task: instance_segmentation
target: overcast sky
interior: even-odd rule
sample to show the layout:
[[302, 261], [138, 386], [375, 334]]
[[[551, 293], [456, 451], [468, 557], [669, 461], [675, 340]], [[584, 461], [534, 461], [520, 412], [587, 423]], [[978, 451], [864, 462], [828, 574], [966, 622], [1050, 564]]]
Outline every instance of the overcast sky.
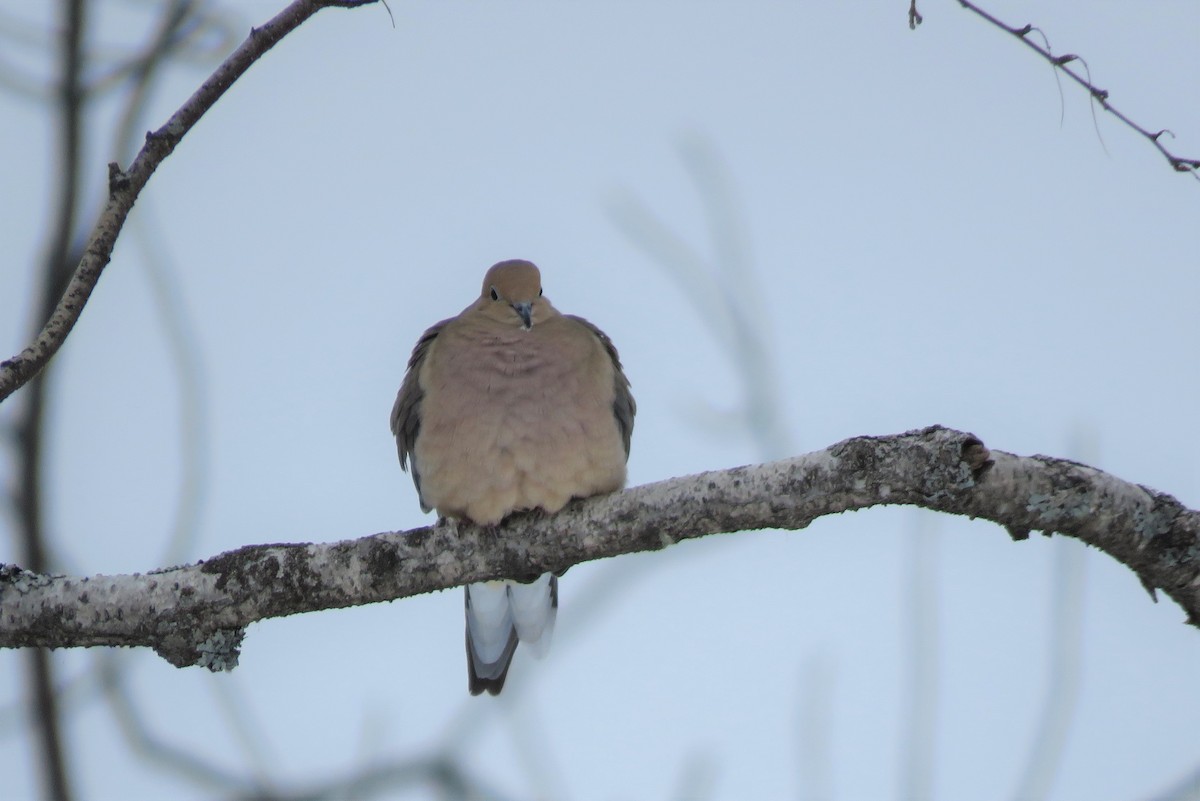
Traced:
[[[202, 439], [196, 537], [176, 559], [191, 562], [248, 543], [336, 540], [426, 524], [386, 423], [411, 347], [424, 329], [472, 301], [485, 268], [504, 257], [534, 259], [555, 306], [599, 324], [619, 347], [638, 402], [630, 485], [810, 451], [853, 435], [894, 433], [936, 423], [970, 430], [996, 449], [1074, 457], [1200, 506], [1198, 181], [1174, 173], [1147, 142], [1098, 109], [1025, 47], [947, 0], [923, 0], [924, 26], [910, 32], [904, 2], [402, 3], [353, 11], [324, 10], [259, 62], [198, 125], [151, 180], [84, 315], [54, 364], [47, 507], [56, 556], [69, 573], [134, 572], [162, 566], [182, 493], [184, 428]], [[722, 536], [572, 569], [563, 580], [555, 646], [542, 663], [519, 653], [500, 699], [467, 697], [461, 591], [252, 625], [234, 673], [177, 670], [148, 652], [122, 654], [139, 707], [159, 737], [239, 773], [260, 773], [285, 786], [451, 745], [473, 773], [510, 797], [568, 799], [902, 798], [910, 744], [914, 630], [931, 631], [922, 674], [934, 688], [933, 793], [938, 798], [1012, 798], [1025, 772], [1050, 683], [1052, 609], [1068, 575], [1083, 583], [1078, 697], [1052, 799], [1143, 799], [1200, 766], [1200, 636], [1169, 598], [1154, 605], [1129, 570], [1076, 542], [1038, 537], [1016, 544], [996, 525], [893, 507], [819, 520], [807, 530]], [[1200, 20], [1193, 1], [989, 2], [1006, 23], [1039, 25], [1058, 52], [1081, 53], [1116, 105], [1148, 129], [1172, 128], [1178, 153], [1200, 158]], [[29, 335], [31, 274], [44, 244], [54, 166], [47, 110], [1, 91], [0, 358], [20, 350]], [[68, 740], [82, 799], [218, 796], [132, 754], [107, 705], [87, 693], [69, 708]], [[0, 770], [8, 798], [36, 795], [30, 739], [12, 716], [24, 682], [20, 655], [0, 654]], [[695, 298], [725, 295], [752, 317], [766, 343], [770, 381], [748, 388], [719, 322]], [[169, 322], [189, 332], [200, 358], [201, 414], [185, 407], [156, 281], [168, 275]], [[212, 67], [177, 65], [156, 90], [145, 127], [158, 127]], [[151, 18], [141, 4], [105, 2], [97, 13], [105, 44], [139, 41]], [[92, 109], [96, 132], [84, 159], [92, 198], [101, 196], [114, 110], [111, 102]], [[666, 230], [696, 259], [667, 266], [632, 228]], [[743, 426], [748, 394], [778, 408], [777, 430]], [[256, 0], [236, 4], [239, 36], [282, 5]], [[95, 653], [59, 653], [64, 677], [87, 675]], [[0, 517], [0, 561], [16, 560], [11, 517]], [[48, 57], [16, 49], [6, 63], [46, 72]], [[911, 614], [914, 570], [935, 611]], [[5, 17], [32, 13], [18, 0], [0, 0]], [[230, 724], [232, 706], [251, 722], [242, 732]]]

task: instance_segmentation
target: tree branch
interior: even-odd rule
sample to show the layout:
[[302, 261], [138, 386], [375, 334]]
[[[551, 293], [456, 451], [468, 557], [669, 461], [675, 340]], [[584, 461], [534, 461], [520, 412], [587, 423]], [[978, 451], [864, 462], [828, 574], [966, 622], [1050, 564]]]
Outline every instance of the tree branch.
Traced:
[[158, 130], [147, 133], [145, 143], [127, 171], [122, 171], [115, 162], [109, 164], [109, 182], [107, 202], [86, 244], [83, 255], [61, 298], [33, 343], [15, 356], [0, 363], [0, 401], [4, 400], [39, 372], [59, 349], [74, 326], [109, 260], [118, 235], [138, 196], [154, 172], [198, 121], [251, 65], [289, 33], [322, 8], [329, 7], [351, 8], [373, 3], [378, 0], [296, 0], [262, 27], [252, 29], [250, 35]]
[[196, 564], [140, 574], [84, 578], [38, 575], [13, 566], [0, 567], [0, 647], [150, 646], [176, 666], [201, 665], [217, 671], [234, 667], [246, 625], [265, 618], [385, 601], [500, 577], [522, 578], [600, 558], [661, 549], [683, 539], [762, 528], [802, 529], [821, 516], [880, 505], [904, 504], [998, 522], [1018, 541], [1034, 530], [1070, 535], [1102, 550], [1132, 569], [1151, 593], [1160, 587], [1183, 607], [1191, 624], [1200, 623], [1200, 515], [1171, 497], [1075, 462], [1043, 456], [1023, 457], [989, 450], [971, 434], [935, 426], [892, 436], [852, 438], [815, 453], [781, 461], [673, 479], [571, 504], [557, 515], [520, 514], [493, 530], [453, 522], [325, 544], [249, 545]]
[[[1069, 65], [1075, 62], [1086, 64], [1080, 56], [1073, 54], [1053, 55], [1048, 42], [1043, 46], [1029, 37], [1035, 31], [1041, 34], [1039, 29], [1029, 23], [1020, 27], [1010, 26], [969, 0], [957, 0], [962, 7], [974, 13], [994, 26], [1010, 34], [1037, 53], [1055, 69], [1062, 72], [1086, 90], [1094, 101], [1148, 141], [1160, 152], [1174, 170], [1188, 174], [1200, 181], [1200, 159], [1178, 156], [1165, 147], [1162, 141], [1163, 135], [1170, 134], [1173, 139], [1174, 134], [1166, 129], [1152, 131], [1137, 123], [1109, 102], [1109, 92], [1096, 86], [1090, 79], [1090, 75], [1082, 75]], [[912, 30], [923, 20], [916, 10], [916, 0], [911, 1], [909, 13], [909, 25]]]

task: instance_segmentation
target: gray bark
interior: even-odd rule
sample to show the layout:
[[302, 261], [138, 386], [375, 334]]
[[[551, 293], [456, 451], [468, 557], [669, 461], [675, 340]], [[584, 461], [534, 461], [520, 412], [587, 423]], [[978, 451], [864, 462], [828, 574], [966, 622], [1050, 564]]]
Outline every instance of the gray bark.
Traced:
[[1035, 530], [1072, 536], [1098, 548], [1132, 569], [1152, 595], [1159, 588], [1181, 605], [1193, 625], [1200, 621], [1200, 515], [1169, 496], [1072, 461], [1042, 456], [1022, 457], [985, 448], [974, 435], [936, 426], [899, 435], [848, 439], [819, 452], [780, 461], [671, 479], [572, 504], [556, 515], [521, 514], [491, 529], [449, 521], [404, 532], [388, 532], [333, 543], [249, 545], [194, 564], [142, 574], [82, 577], [38, 575], [11, 565], [0, 566], [0, 647], [148, 646], [177, 666], [201, 665], [216, 671], [235, 667], [245, 626], [256, 620], [392, 600], [487, 579], [532, 577], [587, 561], [662, 548], [684, 539], [763, 528], [799, 530], [821, 516], [879, 505], [908, 505], [997, 522], [1019, 541]]

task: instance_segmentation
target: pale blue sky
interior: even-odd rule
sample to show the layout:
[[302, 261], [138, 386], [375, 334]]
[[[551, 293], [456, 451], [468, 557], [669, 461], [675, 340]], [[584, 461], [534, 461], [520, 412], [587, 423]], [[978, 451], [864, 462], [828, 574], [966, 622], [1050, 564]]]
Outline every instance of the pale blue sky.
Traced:
[[[741, 298], [768, 335], [781, 412], [797, 454], [855, 435], [893, 433], [937, 422], [974, 431], [993, 449], [1077, 457], [1200, 506], [1197, 340], [1199, 182], [1173, 173], [1147, 143], [1099, 111], [1099, 141], [1084, 93], [1064, 83], [1064, 106], [1046, 62], [946, 0], [924, 0], [925, 25], [909, 31], [903, 2], [392, 3], [394, 30], [382, 8], [322, 12], [257, 64], [193, 131], [153, 178], [56, 369], [48, 509], [58, 554], [72, 573], [129, 572], [159, 567], [180, 489], [180, 399], [148, 277], [145, 242], [162, 251], [203, 354], [207, 480], [191, 561], [251, 542], [335, 540], [426, 524], [386, 426], [409, 350], [424, 328], [469, 303], [487, 266], [504, 257], [536, 260], [555, 305], [601, 325], [619, 346], [639, 405], [630, 484], [763, 460], [762, 448], [728, 422], [743, 393], [726, 352], [680, 286], [615, 224], [612, 210], [633, 196], [704, 257], [713, 254], [712, 234], [683, 148], [717, 153], [727, 171], [759, 292]], [[291, 783], [454, 741], [472, 770], [515, 798], [672, 798], [697, 760], [712, 799], [800, 798], [822, 780], [806, 772], [801, 712], [811, 691], [827, 699], [830, 797], [843, 801], [899, 796], [908, 664], [907, 580], [918, 528], [934, 538], [940, 640], [935, 792], [938, 798], [1011, 798], [1026, 761], [1047, 681], [1048, 633], [1056, 552], [1084, 546], [1036, 537], [1016, 545], [994, 525], [891, 508], [820, 520], [807, 531], [709, 538], [656, 554], [576, 567], [564, 579], [555, 648], [541, 664], [519, 655], [500, 700], [467, 697], [459, 590], [373, 607], [269, 621], [250, 627], [238, 670], [217, 678], [140, 652], [127, 655], [141, 709], [162, 736], [243, 772], [253, 764], [221, 712], [222, 687], [250, 712], [267, 774]], [[1132, 573], [1096, 551], [1087, 553], [1082, 688], [1054, 799], [1147, 797], [1200, 763], [1194, 732], [1200, 712], [1200, 635], [1171, 601], [1152, 604]], [[1059, 52], [1081, 52], [1118, 107], [1148, 127], [1174, 129], [1178, 153], [1200, 157], [1200, 21], [1192, 2], [991, 2], [987, 6], [1010, 23], [1036, 22]], [[0, 92], [3, 214], [0, 329], [5, 356], [25, 343], [30, 273], [41, 247], [52, 167], [45, 110]], [[132, 757], [102, 703], [74, 711], [69, 730], [83, 799], [212, 796]], [[4, 726], [0, 770], [14, 799], [35, 794], [28, 739]], [[177, 66], [156, 92], [148, 127], [158, 126], [207, 72]], [[128, 41], [145, 21], [140, 5], [103, 4], [106, 42]], [[0, 653], [0, 706], [9, 707], [22, 687], [17, 655]], [[97, 142], [84, 161], [95, 194], [114, 154]], [[241, 32], [271, 16], [280, 3], [240, 3]], [[0, 517], [0, 562], [14, 559], [10, 520]], [[90, 653], [60, 654], [67, 676], [87, 669]], [[93, 121], [107, 131], [113, 109], [99, 106]]]

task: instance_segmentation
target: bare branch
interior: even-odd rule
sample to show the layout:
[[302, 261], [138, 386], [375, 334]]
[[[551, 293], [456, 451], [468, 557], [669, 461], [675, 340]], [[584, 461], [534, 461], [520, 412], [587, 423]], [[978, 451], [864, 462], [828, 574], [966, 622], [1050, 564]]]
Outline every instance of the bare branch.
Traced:
[[11, 565], [0, 568], [0, 647], [149, 646], [177, 666], [200, 665], [217, 671], [234, 667], [246, 625], [265, 618], [386, 601], [500, 577], [521, 578], [625, 553], [658, 550], [683, 539], [761, 528], [802, 529], [821, 516], [886, 504], [904, 504], [993, 521], [1020, 535], [1036, 530], [1066, 534], [1101, 549], [1132, 569], [1147, 588], [1161, 588], [1181, 605], [1194, 625], [1200, 618], [1200, 516], [1171, 497], [1078, 463], [1044, 456], [1022, 457], [988, 450], [971, 434], [935, 426], [898, 435], [853, 438], [816, 453], [777, 462], [677, 478], [570, 505], [558, 515], [518, 515], [500, 526], [502, 533], [454, 522], [326, 544], [250, 545], [193, 565], [124, 576], [67, 577], [34, 574]]
[[[1154, 132], [1138, 124], [1110, 103], [1108, 91], [1098, 88], [1091, 80], [1084, 60], [1076, 54], [1054, 55], [1048, 44], [1042, 45], [1030, 38], [1029, 33], [1041, 31], [1030, 23], [1020, 27], [1010, 26], [969, 0], [957, 0], [961, 6], [974, 13], [996, 27], [1010, 34], [1043, 57], [1054, 69], [1062, 72], [1088, 91], [1090, 98], [1116, 117], [1127, 126], [1147, 139], [1163, 155], [1175, 171], [1189, 173], [1195, 180], [1200, 180], [1200, 159], [1177, 156], [1165, 147], [1161, 141], [1164, 134], [1175, 135], [1166, 129]], [[1078, 62], [1084, 65], [1085, 74], [1081, 74], [1069, 65]], [[915, 0], [910, 9], [910, 28], [916, 28], [911, 16], [915, 9]]]
[[252, 29], [250, 35], [214, 72], [162, 127], [147, 134], [145, 143], [127, 171], [122, 171], [116, 163], [110, 163], [108, 200], [87, 242], [83, 256], [55, 309], [32, 344], [12, 358], [0, 363], [0, 402], [6, 398], [37, 374], [62, 345], [75, 323], [109, 260], [118, 235], [138, 196], [154, 172], [198, 121], [251, 65], [289, 33], [322, 8], [329, 7], [351, 8], [373, 3], [378, 0], [296, 0], [262, 27]]

